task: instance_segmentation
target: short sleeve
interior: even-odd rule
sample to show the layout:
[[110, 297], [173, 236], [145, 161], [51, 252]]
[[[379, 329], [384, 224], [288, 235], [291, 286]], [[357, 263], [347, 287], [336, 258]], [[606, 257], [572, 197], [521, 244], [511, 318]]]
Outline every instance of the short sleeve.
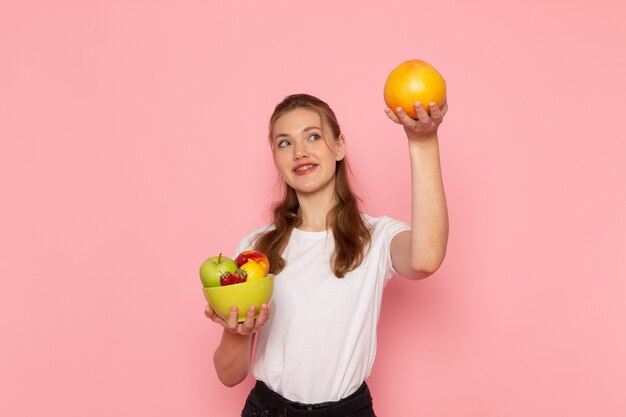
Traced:
[[395, 275], [400, 275], [393, 266], [391, 254], [391, 243], [394, 237], [399, 233], [407, 230], [411, 230], [411, 226], [407, 223], [384, 216], [379, 218], [376, 225], [375, 238], [375, 245], [379, 245], [380, 251], [380, 257], [383, 262], [384, 268], [384, 276], [385, 280], [389, 280]]
[[234, 259], [241, 253], [245, 251], [254, 249], [253, 244], [256, 238], [261, 234], [267, 231], [271, 228], [271, 224], [267, 226], [264, 226], [256, 228], [243, 237], [238, 244], [233, 255], [232, 259]]

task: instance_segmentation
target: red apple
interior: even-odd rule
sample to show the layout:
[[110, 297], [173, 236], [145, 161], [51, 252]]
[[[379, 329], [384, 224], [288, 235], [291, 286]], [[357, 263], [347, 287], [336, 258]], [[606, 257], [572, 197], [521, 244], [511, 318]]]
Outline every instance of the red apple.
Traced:
[[255, 250], [251, 250], [249, 251], [245, 251], [238, 255], [235, 261], [239, 268], [245, 264], [250, 260], [254, 261], [260, 265], [263, 268], [265, 276], [269, 270], [269, 259], [262, 252]]

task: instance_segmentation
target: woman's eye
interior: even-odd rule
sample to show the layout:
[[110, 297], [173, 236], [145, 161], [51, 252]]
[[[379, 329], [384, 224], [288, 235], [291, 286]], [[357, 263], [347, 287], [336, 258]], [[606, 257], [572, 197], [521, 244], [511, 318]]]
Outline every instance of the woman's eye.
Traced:
[[318, 140], [322, 137], [320, 135], [314, 134], [309, 137], [309, 140], [316, 141], [314, 140]]
[[283, 148], [287, 146], [288, 145], [288, 141], [284, 140], [278, 143], [278, 147], [281, 148]]

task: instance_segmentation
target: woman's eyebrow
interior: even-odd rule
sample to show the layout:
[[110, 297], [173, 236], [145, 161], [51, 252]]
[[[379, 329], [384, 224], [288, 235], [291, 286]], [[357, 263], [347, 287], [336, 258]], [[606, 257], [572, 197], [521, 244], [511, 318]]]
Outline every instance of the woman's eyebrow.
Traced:
[[[316, 126], [310, 126], [303, 129], [304, 134], [305, 133], [311, 130], [312, 130], [316, 129], [321, 131], [321, 128]], [[285, 133], [281, 133], [277, 135], [276, 134], [275, 140], [276, 140], [283, 137], [289, 137], [289, 134]]]
[[310, 126], [303, 129], [303, 132], [307, 132], [311, 130], [316, 129], [320, 130], [322, 129], [316, 126]]

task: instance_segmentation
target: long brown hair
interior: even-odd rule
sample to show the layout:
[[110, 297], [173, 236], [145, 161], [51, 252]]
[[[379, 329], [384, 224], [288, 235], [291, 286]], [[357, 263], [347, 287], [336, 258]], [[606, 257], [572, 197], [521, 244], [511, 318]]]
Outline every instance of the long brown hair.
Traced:
[[[349, 179], [350, 169], [345, 157], [336, 163], [335, 182], [334, 192], [337, 202], [327, 215], [326, 223], [332, 231], [335, 245], [335, 249], [331, 259], [332, 270], [337, 277], [342, 278], [361, 264], [371, 240], [371, 233], [360, 214], [358, 203], [359, 199], [352, 190]], [[283, 270], [286, 263], [281, 255], [289, 240], [292, 230], [303, 222], [298, 214], [299, 204], [295, 190], [282, 180], [284, 187], [283, 199], [273, 205], [273, 223], [275, 227], [258, 236], [256, 240], [255, 248], [268, 256], [270, 264], [270, 273], [277, 274]], [[316, 111], [324, 122], [329, 124], [335, 141], [342, 135], [338, 121], [332, 109], [323, 101], [313, 96], [305, 94], [297, 94], [288, 96], [276, 106], [269, 123], [269, 139], [271, 144], [272, 130], [277, 119], [286, 113], [298, 108], [306, 108]]]

